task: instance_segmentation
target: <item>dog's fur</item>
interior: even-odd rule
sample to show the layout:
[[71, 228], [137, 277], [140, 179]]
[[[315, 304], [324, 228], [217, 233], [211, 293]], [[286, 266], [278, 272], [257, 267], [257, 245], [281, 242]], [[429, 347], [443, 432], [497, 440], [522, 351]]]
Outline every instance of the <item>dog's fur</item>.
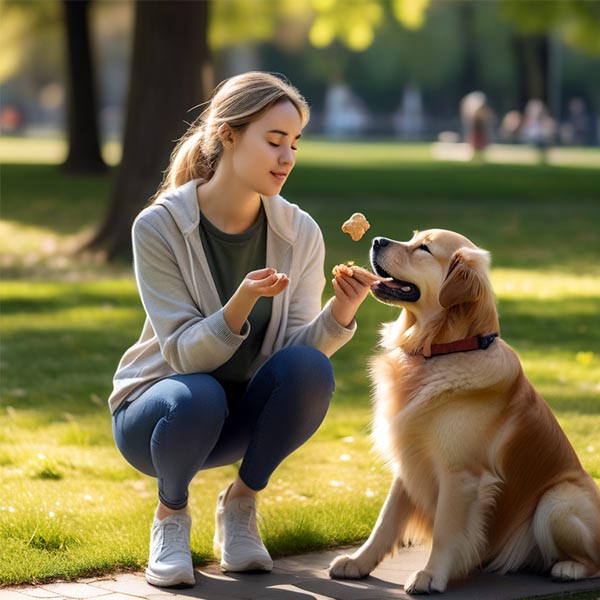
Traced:
[[371, 361], [375, 408], [374, 437], [393, 470], [394, 478], [390, 491], [371, 536], [354, 555], [337, 557], [329, 567], [332, 578], [357, 578], [367, 576], [395, 547], [429, 537], [432, 545], [427, 566], [410, 577], [404, 589], [411, 593], [444, 592], [449, 581], [461, 578], [477, 567], [504, 573], [526, 568], [549, 573], [556, 580], [570, 580], [600, 576], [600, 493], [592, 478], [586, 473], [547, 404], [525, 376], [516, 353], [499, 337], [486, 349], [429, 357], [432, 345], [500, 331], [495, 300], [489, 280], [489, 254], [458, 233], [436, 229], [417, 233], [406, 243], [379, 238], [374, 240], [370, 261], [377, 275], [394, 277], [374, 286], [373, 293], [380, 301], [404, 308], [398, 320], [383, 327], [382, 352]]

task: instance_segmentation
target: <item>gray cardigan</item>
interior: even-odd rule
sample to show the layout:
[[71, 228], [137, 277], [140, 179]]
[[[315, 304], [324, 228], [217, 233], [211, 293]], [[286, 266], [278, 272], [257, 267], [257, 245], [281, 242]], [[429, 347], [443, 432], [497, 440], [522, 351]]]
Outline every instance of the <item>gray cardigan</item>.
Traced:
[[[210, 373], [229, 359], [248, 335], [250, 325], [247, 321], [238, 336], [230, 330], [223, 316], [222, 307], [203, 249], [198, 230], [200, 217], [195, 188], [203, 181], [193, 180], [165, 194], [139, 214], [132, 228], [135, 277], [147, 318], [138, 341], [124, 353], [113, 379], [114, 388], [109, 398], [110, 411], [114, 413], [123, 402], [135, 400], [156, 381], [175, 374], [194, 373]], [[331, 300], [321, 310], [321, 297], [325, 286], [324, 267], [325, 247], [319, 227], [307, 213], [278, 196], [263, 198], [268, 224], [266, 265], [288, 275], [290, 282], [286, 289], [273, 299], [272, 313], [261, 350], [253, 366], [255, 372], [276, 350], [293, 345], [310, 345], [330, 356], [351, 339], [356, 329], [355, 320], [347, 329], [338, 324], [331, 313]]]

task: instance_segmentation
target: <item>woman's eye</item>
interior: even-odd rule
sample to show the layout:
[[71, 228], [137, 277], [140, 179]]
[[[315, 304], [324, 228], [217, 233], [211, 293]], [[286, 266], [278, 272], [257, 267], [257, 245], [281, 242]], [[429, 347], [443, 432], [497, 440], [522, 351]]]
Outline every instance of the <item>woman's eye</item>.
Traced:
[[279, 147], [279, 144], [274, 143], [269, 141], [268, 144], [273, 147]]
[[423, 250], [431, 254], [431, 252], [429, 248], [426, 244], [421, 244], [419, 247], [420, 250]]

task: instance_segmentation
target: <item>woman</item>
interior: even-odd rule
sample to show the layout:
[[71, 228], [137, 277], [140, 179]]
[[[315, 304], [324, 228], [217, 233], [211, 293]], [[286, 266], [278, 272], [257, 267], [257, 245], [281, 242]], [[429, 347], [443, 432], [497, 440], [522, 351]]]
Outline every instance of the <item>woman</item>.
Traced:
[[147, 581], [156, 586], [193, 585], [194, 577], [190, 548], [191, 519], [187, 511], [188, 486], [198, 471], [242, 461], [237, 479], [219, 495], [216, 516], [215, 549], [220, 552], [223, 571], [272, 570], [272, 561], [256, 527], [256, 498], [277, 466], [315, 432], [325, 416], [335, 384], [329, 356], [351, 339], [356, 327], [354, 316], [375, 278], [364, 270], [334, 279], [334, 298], [322, 309], [324, 246], [319, 228], [310, 216], [278, 195], [295, 163], [298, 142], [309, 115], [307, 104], [296, 89], [271, 73], [251, 72], [228, 79], [216, 89], [206, 109], [175, 148], [163, 183], [153, 202], [140, 213], [133, 226], [134, 267], [138, 288], [147, 316], [140, 338], [122, 357], [114, 379], [114, 389], [109, 401], [117, 447], [135, 468], [158, 479], [159, 502], [152, 527]]

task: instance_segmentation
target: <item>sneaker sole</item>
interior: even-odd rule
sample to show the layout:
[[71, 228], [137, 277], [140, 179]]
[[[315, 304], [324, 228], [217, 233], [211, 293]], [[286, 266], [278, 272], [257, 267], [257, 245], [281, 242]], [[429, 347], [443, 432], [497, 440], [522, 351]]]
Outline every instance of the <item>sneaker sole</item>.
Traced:
[[220, 543], [215, 538], [213, 546], [213, 551], [216, 557], [220, 559], [220, 569], [224, 572], [228, 571], [231, 572], [256, 571], [269, 572], [273, 570], [273, 564], [272, 560], [268, 562], [263, 561], [259, 559], [251, 559], [245, 562], [237, 564], [229, 563], [222, 557], [222, 549]]
[[150, 584], [157, 587], [193, 587], [196, 583], [194, 575], [191, 576], [187, 573], [179, 573], [174, 576], [167, 578], [157, 576], [146, 569], [145, 577], [146, 575], [146, 581]]
[[259, 560], [250, 560], [246, 562], [238, 564], [232, 564], [222, 560], [220, 564], [221, 571], [226, 572], [239, 572], [250, 571], [271, 572], [273, 568], [272, 561], [270, 564]]

